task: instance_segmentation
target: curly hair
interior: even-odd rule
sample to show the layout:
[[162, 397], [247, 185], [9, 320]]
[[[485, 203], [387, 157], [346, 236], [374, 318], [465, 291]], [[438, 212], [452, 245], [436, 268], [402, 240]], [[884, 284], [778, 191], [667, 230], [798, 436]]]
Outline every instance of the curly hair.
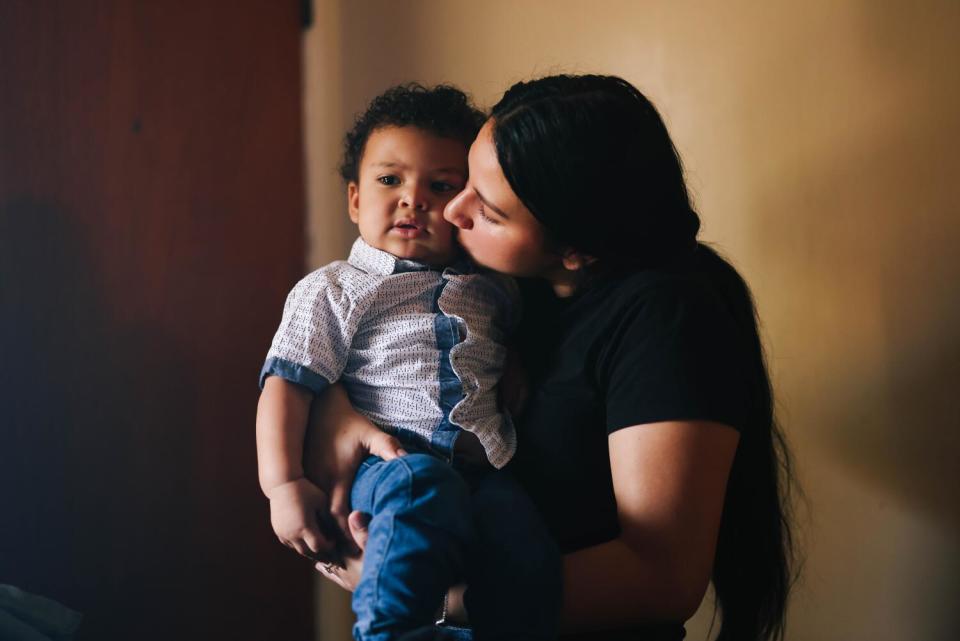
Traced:
[[454, 86], [443, 84], [430, 88], [417, 83], [407, 83], [390, 88], [372, 100], [365, 111], [358, 115], [353, 126], [344, 138], [343, 160], [340, 166], [340, 173], [344, 181], [358, 181], [360, 163], [368, 137], [377, 129], [393, 126], [397, 127], [412, 126], [442, 138], [450, 138], [463, 142], [468, 148], [486, 119], [486, 115], [472, 104], [468, 95]]

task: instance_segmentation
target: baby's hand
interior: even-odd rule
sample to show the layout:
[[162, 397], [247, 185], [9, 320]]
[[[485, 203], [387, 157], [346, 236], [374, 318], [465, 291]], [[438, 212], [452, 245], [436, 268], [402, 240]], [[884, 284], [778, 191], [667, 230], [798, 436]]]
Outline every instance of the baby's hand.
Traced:
[[270, 501], [271, 523], [275, 533], [283, 544], [294, 549], [303, 556], [315, 561], [330, 561], [335, 557], [335, 542], [332, 537], [324, 534], [318, 516], [324, 518], [328, 511], [328, 498], [325, 492], [305, 478], [300, 478], [272, 488], [267, 494]]

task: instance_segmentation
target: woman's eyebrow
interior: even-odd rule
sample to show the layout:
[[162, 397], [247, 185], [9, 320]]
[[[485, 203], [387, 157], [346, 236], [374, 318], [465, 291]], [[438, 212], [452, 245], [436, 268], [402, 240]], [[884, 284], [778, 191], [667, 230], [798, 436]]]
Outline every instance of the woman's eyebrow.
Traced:
[[509, 217], [500, 209], [494, 205], [489, 201], [475, 188], [473, 190], [477, 196], [485, 206], [492, 210], [500, 216], [505, 219], [509, 219]]

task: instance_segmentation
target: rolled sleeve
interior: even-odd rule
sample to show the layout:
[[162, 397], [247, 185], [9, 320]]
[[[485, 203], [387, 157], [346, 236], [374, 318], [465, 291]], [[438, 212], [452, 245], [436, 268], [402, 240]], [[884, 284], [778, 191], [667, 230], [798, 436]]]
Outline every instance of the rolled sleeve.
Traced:
[[267, 377], [275, 375], [308, 388], [318, 394], [340, 377], [347, 361], [350, 345], [359, 323], [360, 315], [356, 298], [336, 277], [336, 271], [329, 266], [308, 275], [296, 285], [287, 297], [280, 325], [274, 337], [259, 378], [261, 389]]

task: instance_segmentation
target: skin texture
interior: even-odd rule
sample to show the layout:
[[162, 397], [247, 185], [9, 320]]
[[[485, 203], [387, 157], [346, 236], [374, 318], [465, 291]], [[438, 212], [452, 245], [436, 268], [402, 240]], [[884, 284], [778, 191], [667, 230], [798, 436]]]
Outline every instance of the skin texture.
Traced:
[[399, 257], [438, 266], [451, 263], [459, 252], [454, 242], [452, 226], [443, 219], [444, 206], [464, 187], [467, 172], [464, 145], [457, 140], [437, 137], [415, 127], [391, 127], [376, 129], [368, 138], [360, 164], [358, 182], [348, 182], [348, 207], [351, 220], [358, 225], [361, 237], [370, 245]]
[[[708, 586], [717, 540], [727, 480], [740, 435], [730, 426], [706, 421], [670, 421], [625, 427], [608, 436], [612, 477], [621, 532], [617, 539], [563, 556], [564, 600], [561, 625], [564, 632], [629, 627], [653, 621], [684, 621], [695, 612]], [[513, 192], [500, 169], [488, 121], [472, 145], [469, 156], [469, 180], [464, 190], [449, 202], [444, 216], [457, 227], [460, 243], [477, 263], [510, 275], [539, 277], [548, 280], [559, 297], [571, 295], [576, 289], [581, 270], [594, 259], [571, 248], [550, 246], [545, 230]], [[319, 571], [345, 589], [354, 588], [363, 559], [354, 559], [344, 568], [317, 567]], [[363, 517], [353, 513], [348, 522], [358, 543], [364, 542]], [[451, 595], [455, 620], [467, 616], [458, 603], [459, 590]], [[327, 418], [332, 424], [344, 418], [331, 416]]]

